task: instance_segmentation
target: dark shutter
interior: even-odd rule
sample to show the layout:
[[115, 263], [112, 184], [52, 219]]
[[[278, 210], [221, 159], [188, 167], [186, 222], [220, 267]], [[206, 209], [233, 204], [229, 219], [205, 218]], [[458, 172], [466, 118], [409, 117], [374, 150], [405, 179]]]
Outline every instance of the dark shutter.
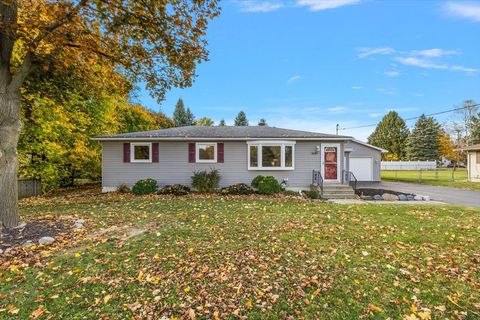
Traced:
[[130, 162], [130, 143], [124, 143], [123, 146], [123, 162], [128, 163]]
[[189, 143], [188, 146], [188, 155], [189, 163], [195, 163], [196, 161], [196, 147], [195, 143]]
[[224, 143], [218, 143], [217, 146], [217, 162], [220, 163], [224, 163]]
[[159, 162], [159, 143], [152, 143], [152, 162], [157, 163]]

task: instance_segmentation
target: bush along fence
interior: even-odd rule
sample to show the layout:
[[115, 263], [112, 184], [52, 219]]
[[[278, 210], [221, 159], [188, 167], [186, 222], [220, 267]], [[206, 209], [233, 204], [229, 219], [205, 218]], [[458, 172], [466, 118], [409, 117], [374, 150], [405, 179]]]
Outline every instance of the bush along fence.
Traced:
[[381, 170], [407, 170], [405, 171], [412, 170], [432, 170], [437, 168], [437, 164], [436, 161], [381, 161]]
[[18, 181], [18, 198], [20, 199], [38, 195], [42, 194], [41, 193], [41, 183], [40, 179], [23, 178], [19, 178]]

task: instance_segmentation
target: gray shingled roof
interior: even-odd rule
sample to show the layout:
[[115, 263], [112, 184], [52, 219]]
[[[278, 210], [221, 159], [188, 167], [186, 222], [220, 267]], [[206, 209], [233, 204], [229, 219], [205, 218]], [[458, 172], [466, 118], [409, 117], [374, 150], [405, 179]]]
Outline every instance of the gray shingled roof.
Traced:
[[94, 140], [131, 139], [147, 138], [152, 139], [156, 138], [165, 139], [173, 139], [177, 138], [184, 139], [188, 138], [197, 139], [208, 139], [212, 138], [227, 139], [237, 139], [290, 138], [294, 138], [299, 139], [303, 138], [310, 139], [314, 138], [323, 139], [350, 139], [353, 137], [295, 130], [286, 129], [267, 126], [187, 126], [185, 127], [180, 127], [149, 131], [137, 132], [95, 137]]

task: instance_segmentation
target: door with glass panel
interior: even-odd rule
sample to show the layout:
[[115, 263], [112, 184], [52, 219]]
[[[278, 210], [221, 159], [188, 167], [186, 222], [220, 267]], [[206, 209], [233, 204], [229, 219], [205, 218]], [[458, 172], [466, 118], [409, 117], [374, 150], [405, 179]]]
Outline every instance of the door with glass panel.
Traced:
[[327, 144], [322, 146], [322, 172], [324, 180], [327, 181], [334, 182], [339, 181], [339, 144]]

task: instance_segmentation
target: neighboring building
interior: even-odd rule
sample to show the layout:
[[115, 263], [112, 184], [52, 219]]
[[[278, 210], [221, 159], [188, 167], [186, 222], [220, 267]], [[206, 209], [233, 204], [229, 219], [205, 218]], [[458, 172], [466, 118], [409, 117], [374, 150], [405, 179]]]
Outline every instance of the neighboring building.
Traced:
[[192, 173], [199, 170], [218, 169], [221, 175], [220, 186], [227, 186], [238, 183], [249, 183], [258, 175], [273, 175], [281, 182], [285, 179], [289, 188], [308, 188], [312, 182], [314, 171], [320, 173], [324, 184], [340, 184], [345, 182], [346, 172], [351, 171], [359, 181], [380, 181], [380, 165], [381, 153], [387, 151], [359, 141], [351, 137], [262, 126], [247, 126], [243, 127], [219, 126], [204, 127], [200, 126], [191, 126], [122, 134], [92, 138], [103, 143], [102, 168], [102, 186], [104, 192], [113, 191], [122, 183], [130, 185], [141, 179], [152, 178], [158, 181], [159, 186], [170, 184], [181, 184], [190, 185]]
[[476, 144], [461, 149], [459, 150], [466, 151], [467, 153], [467, 162], [468, 180], [471, 181], [476, 182], [480, 182], [480, 144]]

